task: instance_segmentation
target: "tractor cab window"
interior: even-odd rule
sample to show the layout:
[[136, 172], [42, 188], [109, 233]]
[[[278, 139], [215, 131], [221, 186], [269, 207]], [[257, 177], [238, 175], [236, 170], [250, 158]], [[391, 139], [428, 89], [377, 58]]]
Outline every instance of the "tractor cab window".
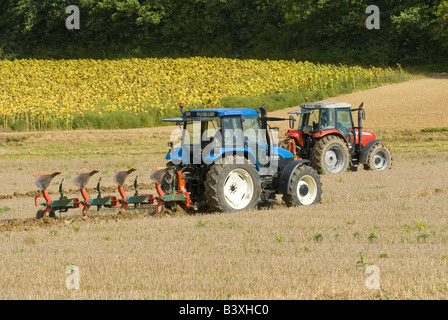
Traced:
[[297, 129], [298, 128], [302, 128], [303, 120], [304, 116], [303, 114], [299, 114], [297, 119], [298, 123]]
[[350, 109], [338, 109], [337, 112], [337, 128], [345, 137], [350, 145], [351, 146], [355, 145], [354, 144], [355, 139], [354, 132], [354, 126], [352, 120]]
[[219, 135], [220, 134], [221, 126], [221, 122], [219, 118], [217, 118], [212, 120], [206, 121], [203, 122], [202, 134], [203, 140], [208, 141], [212, 141], [217, 135], [219, 131]]
[[319, 110], [317, 109], [310, 112], [305, 113], [303, 116], [303, 124], [302, 131], [305, 132], [317, 131], [318, 130], [319, 116]]
[[244, 140], [245, 144], [264, 143], [265, 139], [264, 140], [265, 136], [260, 132], [260, 124], [259, 120], [257, 116], [248, 116], [243, 119], [243, 126]]
[[330, 109], [322, 109], [320, 112], [319, 130], [324, 130], [333, 129], [335, 128], [334, 123], [334, 110]]
[[182, 140], [184, 145], [188, 144], [191, 145], [203, 145], [208, 143], [213, 140], [221, 129], [221, 122], [219, 118], [206, 121], [186, 121], [184, 128], [184, 136]]
[[244, 143], [243, 132], [241, 124], [241, 117], [238, 116], [234, 117], [222, 117], [222, 126], [224, 130], [223, 135], [223, 146], [228, 148], [237, 147], [242, 147]]
[[189, 145], [200, 144], [201, 142], [201, 122], [199, 121], [187, 121], [186, 123], [185, 121], [183, 136], [182, 140], [184, 145]]

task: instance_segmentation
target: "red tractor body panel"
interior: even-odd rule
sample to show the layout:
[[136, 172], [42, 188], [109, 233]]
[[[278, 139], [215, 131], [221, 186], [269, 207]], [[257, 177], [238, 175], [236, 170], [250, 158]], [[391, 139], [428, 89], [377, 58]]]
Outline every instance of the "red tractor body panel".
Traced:
[[[371, 141], [376, 140], [376, 135], [372, 132], [364, 130], [362, 130], [362, 146], [364, 147], [367, 143]], [[359, 142], [359, 140], [358, 129], [355, 129], [356, 135], [356, 144], [360, 143]]]

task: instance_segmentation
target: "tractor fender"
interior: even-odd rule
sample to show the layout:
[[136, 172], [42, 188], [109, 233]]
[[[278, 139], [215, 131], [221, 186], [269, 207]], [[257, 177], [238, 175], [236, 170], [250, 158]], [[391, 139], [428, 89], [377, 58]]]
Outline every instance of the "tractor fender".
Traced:
[[302, 159], [300, 160], [295, 160], [286, 165], [282, 172], [281, 171], [280, 178], [278, 184], [278, 193], [281, 194], [288, 194], [290, 185], [291, 177], [296, 168], [310, 161]]
[[382, 141], [383, 140], [374, 140], [370, 141], [362, 148], [361, 153], [359, 159], [359, 163], [364, 164], [368, 163], [367, 162], [368, 157], [371, 150], [376, 144]]
[[348, 142], [346, 138], [339, 130], [335, 129], [330, 129], [326, 130], [320, 131], [313, 135], [313, 138], [317, 139], [321, 139], [322, 138], [329, 135], [334, 135], [342, 139], [346, 144], [348, 147]]

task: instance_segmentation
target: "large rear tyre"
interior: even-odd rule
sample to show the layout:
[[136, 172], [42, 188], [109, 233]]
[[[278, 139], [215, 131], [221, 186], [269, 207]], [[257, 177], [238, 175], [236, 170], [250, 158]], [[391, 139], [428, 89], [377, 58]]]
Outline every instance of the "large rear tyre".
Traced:
[[387, 147], [380, 143], [377, 143], [371, 150], [367, 160], [367, 164], [364, 164], [364, 170], [376, 170], [381, 171], [386, 170], [391, 168], [392, 164], [392, 156], [390, 151]]
[[335, 174], [347, 171], [348, 166], [350, 161], [349, 157], [349, 152], [346, 143], [340, 138], [334, 135], [328, 135], [317, 141], [311, 152], [310, 159], [311, 164], [314, 169], [320, 174], [326, 173]]
[[301, 166], [295, 170], [292, 176], [290, 183], [290, 188], [289, 193], [283, 195], [282, 199], [288, 207], [294, 206], [309, 205], [313, 205], [319, 203], [321, 199], [322, 191], [322, 184], [319, 176], [316, 171], [312, 168], [304, 166]]
[[261, 195], [261, 183], [258, 172], [254, 165], [250, 164], [246, 159], [238, 157], [223, 158], [223, 164], [216, 164], [212, 165], [206, 176], [206, 181], [204, 182], [205, 194], [207, 205], [210, 211], [223, 212], [237, 212], [243, 210], [247, 210], [255, 208], [259, 203]]

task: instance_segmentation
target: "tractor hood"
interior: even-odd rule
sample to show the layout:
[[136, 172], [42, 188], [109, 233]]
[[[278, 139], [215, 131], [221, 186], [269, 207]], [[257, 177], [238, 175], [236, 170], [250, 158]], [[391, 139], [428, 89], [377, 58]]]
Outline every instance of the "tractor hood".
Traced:
[[[368, 142], [376, 140], [376, 136], [373, 132], [369, 131], [363, 129], [362, 132], [362, 145], [365, 146]], [[358, 129], [355, 129], [356, 135], [356, 143], [359, 143], [359, 140]]]

